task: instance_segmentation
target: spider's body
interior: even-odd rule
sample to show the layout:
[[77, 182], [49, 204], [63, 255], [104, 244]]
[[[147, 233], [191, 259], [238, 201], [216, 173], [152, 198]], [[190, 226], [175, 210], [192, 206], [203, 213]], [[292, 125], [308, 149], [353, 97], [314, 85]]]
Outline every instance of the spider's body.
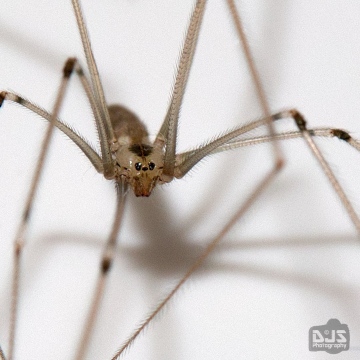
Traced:
[[108, 107], [110, 117], [111, 121], [117, 141], [117, 146], [113, 153], [115, 165], [115, 180], [120, 181], [121, 177], [124, 177], [126, 182], [131, 186], [136, 196], [141, 196], [148, 197], [154, 188], [159, 182], [162, 183], [161, 177], [162, 173], [164, 158], [164, 152], [161, 146], [157, 145], [154, 146], [150, 143], [147, 130], [144, 124], [139, 120], [137, 116], [122, 106], [114, 105]]

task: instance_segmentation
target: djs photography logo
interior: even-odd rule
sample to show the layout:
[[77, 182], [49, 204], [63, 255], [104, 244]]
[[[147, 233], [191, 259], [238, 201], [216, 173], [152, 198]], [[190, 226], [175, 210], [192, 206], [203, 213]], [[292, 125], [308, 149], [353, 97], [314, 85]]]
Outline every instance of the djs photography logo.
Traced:
[[310, 328], [309, 333], [309, 351], [325, 351], [330, 354], [337, 354], [343, 351], [349, 350], [350, 342], [350, 335], [348, 326], [345, 324], [341, 324], [339, 320], [335, 319], [330, 319], [326, 325], [314, 326]]

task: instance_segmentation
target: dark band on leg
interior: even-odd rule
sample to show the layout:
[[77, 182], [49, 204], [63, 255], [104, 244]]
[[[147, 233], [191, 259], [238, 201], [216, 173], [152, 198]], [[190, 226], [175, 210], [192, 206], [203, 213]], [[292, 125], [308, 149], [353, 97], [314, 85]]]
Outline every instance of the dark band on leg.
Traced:
[[332, 132], [333, 136], [337, 137], [341, 140], [347, 141], [348, 143], [351, 138], [351, 137], [347, 132], [340, 129], [333, 129]]
[[69, 78], [71, 75], [75, 66], [77, 60], [75, 59], [77, 58], [69, 58], [66, 63], [63, 70], [63, 74], [65, 78]]
[[8, 94], [4, 91], [0, 93], [0, 107], [1, 107], [6, 97], [6, 94]]
[[112, 264], [112, 260], [107, 257], [103, 259], [101, 263], [101, 272], [104, 274], [106, 274], [109, 270]]

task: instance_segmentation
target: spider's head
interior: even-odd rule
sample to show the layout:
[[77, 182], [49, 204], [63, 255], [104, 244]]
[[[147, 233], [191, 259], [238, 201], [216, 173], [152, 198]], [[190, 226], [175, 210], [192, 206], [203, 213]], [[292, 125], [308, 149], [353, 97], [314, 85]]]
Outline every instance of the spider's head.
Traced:
[[117, 165], [119, 169], [119, 176], [125, 176], [128, 183], [129, 183], [137, 197], [141, 196], [148, 197], [158, 182], [162, 173], [163, 163], [163, 155], [162, 151], [149, 145], [141, 144], [134, 144], [129, 147], [123, 146], [117, 151], [116, 156]]

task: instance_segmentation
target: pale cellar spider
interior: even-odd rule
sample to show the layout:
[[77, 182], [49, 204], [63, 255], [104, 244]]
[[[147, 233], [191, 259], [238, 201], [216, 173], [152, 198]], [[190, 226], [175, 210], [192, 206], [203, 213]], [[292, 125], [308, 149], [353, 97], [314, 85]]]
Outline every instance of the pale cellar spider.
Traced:
[[[308, 331], [311, 326], [324, 324], [333, 317], [350, 326], [351, 350], [343, 353], [344, 358], [357, 359], [359, 346], [360, 256], [357, 231], [303, 139], [294, 139], [280, 142], [286, 165], [198, 270], [125, 354], [125, 359], [224, 359], [313, 358], [308, 349]], [[237, 210], [274, 164], [272, 144], [263, 144], [214, 155], [201, 162], [184, 178], [156, 188], [150, 198], [138, 198], [129, 194], [114, 261], [85, 359], [109, 359], [146, 316], [165, 296], [196, 258]], [[103, 247], [112, 225], [116, 199], [112, 184], [96, 173], [86, 157], [56, 129], [35, 203], [21, 265], [21, 282], [14, 359], [68, 359], [75, 357], [98, 273]], [[356, 1], [303, 3], [244, 2], [236, 3], [248, 36], [251, 50], [273, 113], [295, 105], [304, 115], [310, 128], [326, 127], [347, 129], [355, 139], [359, 139], [360, 77], [359, 5]], [[194, 1], [129, 2], [123, 1], [84, 2], [82, 6], [108, 104], [120, 103], [132, 110], [145, 122], [152, 139], [156, 136], [168, 108], [177, 58]], [[218, 134], [264, 116], [257, 94], [225, 1], [209, 0], [181, 111], [177, 151], [181, 152], [193, 148]], [[0, 18], [0, 90], [14, 91], [52, 112], [64, 62], [70, 56], [76, 56], [85, 69], [85, 62], [70, 0], [55, 5], [45, 1], [27, 2], [14, 1], [3, 3]], [[5, 101], [0, 111], [1, 137], [1, 248], [0, 345], [8, 355], [9, 317], [14, 239], [40, 146], [47, 124], [31, 112]], [[315, 138], [316, 142], [330, 164], [355, 209], [359, 213], [360, 154], [342, 140]], [[59, 116], [97, 147], [98, 141], [90, 107], [77, 77], [74, 73]], [[293, 120], [276, 123], [277, 132], [296, 130]], [[267, 135], [266, 129], [252, 135]]]

